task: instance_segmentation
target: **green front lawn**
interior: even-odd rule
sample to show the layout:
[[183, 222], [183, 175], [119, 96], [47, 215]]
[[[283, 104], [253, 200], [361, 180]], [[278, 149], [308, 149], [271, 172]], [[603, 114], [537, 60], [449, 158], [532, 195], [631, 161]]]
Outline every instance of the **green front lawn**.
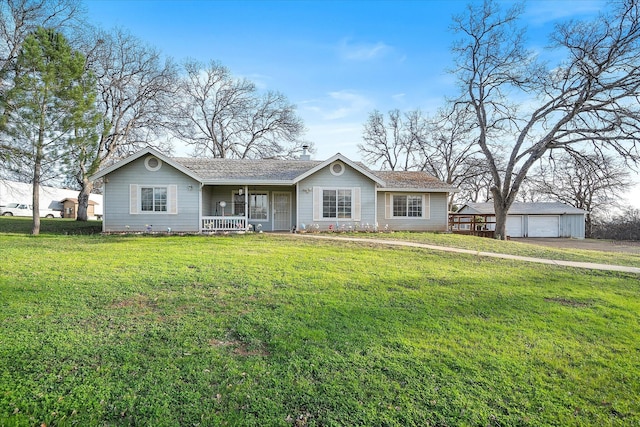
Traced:
[[0, 425], [182, 425], [298, 426], [357, 425], [423, 426], [496, 425], [639, 425], [640, 419], [640, 283], [638, 275], [579, 270], [423, 250], [253, 234], [228, 237], [180, 236], [81, 236], [0, 234]]
[[[102, 232], [102, 222], [95, 220], [83, 222], [74, 219], [52, 218], [41, 218], [40, 234], [66, 235], [71, 234], [97, 234]], [[0, 216], [0, 233], [14, 233], [27, 234], [31, 233], [33, 221], [31, 217], [18, 217]]]

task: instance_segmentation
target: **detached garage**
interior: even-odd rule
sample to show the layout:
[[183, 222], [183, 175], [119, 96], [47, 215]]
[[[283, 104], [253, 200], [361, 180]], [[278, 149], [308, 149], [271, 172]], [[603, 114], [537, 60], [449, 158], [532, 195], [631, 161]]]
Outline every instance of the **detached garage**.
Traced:
[[[508, 214], [506, 226], [506, 232], [509, 237], [547, 237], [558, 238], [558, 237], [583, 239], [585, 235], [585, 217], [587, 211], [557, 202], [542, 203], [514, 203]], [[489, 217], [495, 213], [493, 203], [466, 203], [456, 214], [464, 215], [484, 215], [487, 219], [487, 223], [495, 227], [495, 217]]]

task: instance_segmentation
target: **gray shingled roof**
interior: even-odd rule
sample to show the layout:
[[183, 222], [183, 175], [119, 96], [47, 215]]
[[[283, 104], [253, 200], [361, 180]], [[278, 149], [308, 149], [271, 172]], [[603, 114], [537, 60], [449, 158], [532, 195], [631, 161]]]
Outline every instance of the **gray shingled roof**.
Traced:
[[[204, 181], [240, 181], [245, 180], [250, 181], [289, 182], [308, 171], [323, 163], [323, 161], [299, 160], [257, 159], [255, 160], [241, 159], [173, 158], [173, 160], [191, 171]], [[378, 171], [372, 171], [360, 162], [355, 164], [385, 181], [387, 188], [441, 189], [443, 191], [456, 191], [455, 187], [448, 185], [424, 172]]]
[[242, 180], [244, 179], [254, 181], [291, 181], [298, 176], [322, 163], [321, 161], [286, 160], [266, 159], [255, 160], [243, 159], [216, 159], [182, 158], [174, 158], [172, 159], [192, 171], [204, 180]]
[[444, 191], [455, 191], [456, 188], [424, 172], [416, 171], [373, 171], [374, 174], [382, 179], [386, 184], [386, 188], [409, 188], [432, 189], [440, 189]]
[[[509, 210], [509, 215], [550, 215], [573, 214], [585, 214], [586, 211], [558, 202], [549, 202], [521, 203], [517, 202], [512, 204], [511, 208]], [[466, 203], [461, 210], [462, 210], [466, 207], [473, 211], [468, 213], [487, 214], [494, 214], [494, 205], [491, 201], [490, 203]]]

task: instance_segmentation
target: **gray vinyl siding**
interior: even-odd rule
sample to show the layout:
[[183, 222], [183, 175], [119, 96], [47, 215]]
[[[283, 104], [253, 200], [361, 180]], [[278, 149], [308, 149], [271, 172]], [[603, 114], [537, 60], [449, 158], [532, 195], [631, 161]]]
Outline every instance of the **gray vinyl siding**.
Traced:
[[[378, 193], [378, 197], [377, 204], [379, 229], [383, 230], [386, 228], [393, 231], [441, 231], [443, 232], [448, 230], [448, 193], [424, 193], [428, 195], [427, 200], [429, 204], [429, 218], [385, 218], [385, 212], [386, 206], [385, 195], [389, 191], [385, 191], [383, 187]], [[408, 194], [421, 194], [410, 191], [407, 191]], [[402, 194], [399, 192], [392, 192], [392, 194]]]
[[[320, 231], [328, 231], [329, 225], [338, 226], [356, 226], [363, 227], [367, 224], [374, 225], [376, 220], [375, 213], [375, 182], [369, 178], [345, 164], [343, 173], [338, 176], [333, 175], [329, 169], [330, 165], [321, 169], [298, 183], [298, 213], [297, 228], [301, 231], [303, 223], [308, 229], [317, 223]], [[360, 188], [360, 222], [353, 219], [330, 219], [314, 220], [313, 187], [324, 188]]]
[[214, 209], [215, 204], [212, 193], [211, 188], [207, 186], [203, 186], [201, 191], [202, 195], [202, 202], [201, 200], [202, 206], [202, 216], [214, 216], [215, 208]]
[[564, 237], [580, 239], [585, 239], [585, 218], [583, 214], [575, 215], [569, 214], [567, 215], [561, 215], [559, 223], [560, 223], [560, 237]]
[[[105, 176], [104, 193], [105, 207], [104, 205], [103, 231], [108, 232], [128, 231], [133, 232], [143, 232], [147, 230], [147, 226], [151, 226], [152, 231], [166, 232], [169, 227], [174, 232], [199, 232], [199, 183], [164, 162], [159, 170], [153, 172], [146, 169], [144, 164], [145, 156], [130, 163]], [[140, 212], [136, 214], [130, 213], [130, 184], [141, 186], [176, 186], [177, 208], [177, 214], [163, 213], [150, 213]]]

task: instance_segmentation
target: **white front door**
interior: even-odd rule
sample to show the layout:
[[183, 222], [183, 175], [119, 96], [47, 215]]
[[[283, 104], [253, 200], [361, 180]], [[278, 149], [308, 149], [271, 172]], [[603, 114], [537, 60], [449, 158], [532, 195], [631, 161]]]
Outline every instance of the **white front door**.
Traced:
[[291, 220], [291, 192], [273, 192], [273, 231], [290, 230], [292, 225]]

